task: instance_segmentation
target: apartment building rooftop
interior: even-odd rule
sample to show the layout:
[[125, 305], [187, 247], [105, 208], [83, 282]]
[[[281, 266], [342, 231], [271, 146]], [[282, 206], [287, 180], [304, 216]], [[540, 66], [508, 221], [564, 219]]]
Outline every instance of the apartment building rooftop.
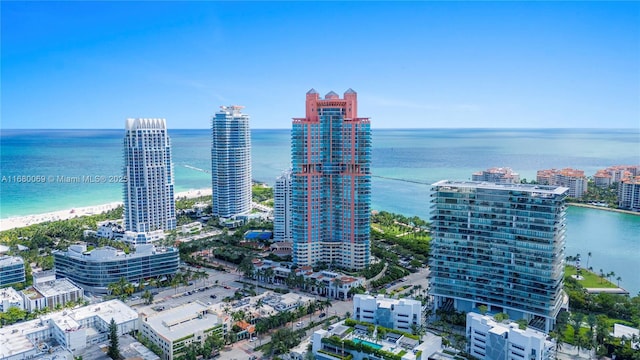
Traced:
[[205, 331], [222, 324], [217, 314], [204, 305], [198, 302], [192, 302], [180, 306], [149, 315], [142, 315], [143, 321], [147, 323], [152, 329], [160, 335], [171, 341], [175, 341], [199, 331]]
[[640, 176], [635, 176], [637, 177], [630, 177], [622, 180], [621, 182], [625, 184], [640, 184]]
[[375, 300], [378, 308], [385, 308], [390, 309], [392, 306], [400, 304], [411, 304], [409, 305], [417, 304], [421, 304], [420, 301], [412, 299], [406, 298], [397, 299], [385, 296], [384, 294], [380, 294], [376, 296], [374, 296], [367, 294], [358, 294], [354, 296], [354, 300], [357, 298], [361, 300]]
[[543, 175], [553, 175], [557, 174], [569, 177], [584, 177], [584, 171], [582, 170], [569, 168], [565, 168], [563, 169], [550, 169], [538, 170], [537, 172], [538, 176]]
[[376, 335], [381, 327], [375, 327], [373, 334], [369, 333], [369, 327], [359, 325], [351, 319], [347, 319], [332, 325], [326, 330], [322, 329], [314, 332], [312, 336], [312, 346], [314, 355], [325, 354], [337, 357], [345, 354], [339, 354], [345, 350], [355, 358], [359, 351], [353, 348], [351, 344], [361, 344], [363, 348], [369, 348], [368, 352], [381, 350], [402, 358], [404, 360], [412, 360], [425, 359], [432, 354], [441, 350], [442, 338], [428, 333], [420, 338], [405, 332], [387, 330], [383, 338], [378, 339]]
[[119, 300], [112, 300], [101, 303], [69, 310], [60, 311], [42, 316], [40, 318], [0, 328], [0, 359], [12, 356], [32, 350], [40, 345], [32, 340], [32, 334], [42, 332], [55, 324], [56, 327], [65, 332], [77, 331], [84, 327], [88, 334], [98, 331], [96, 329], [86, 328], [86, 319], [97, 316], [104, 322], [108, 324], [113, 318], [117, 324], [120, 324], [137, 319], [137, 313]]
[[507, 167], [496, 167], [476, 172], [472, 174], [472, 181], [485, 181], [499, 183], [520, 183], [520, 177], [518, 173], [514, 172], [511, 168]]
[[504, 190], [523, 191], [533, 193], [555, 195], [561, 195], [568, 189], [563, 187], [550, 185], [526, 184], [520, 184], [498, 183], [464, 180], [460, 181], [442, 180], [431, 185], [434, 186], [445, 186], [453, 188], [466, 188], [471, 187], [481, 189], [497, 189]]
[[57, 279], [53, 282], [41, 283], [34, 286], [37, 291], [45, 297], [51, 297], [67, 293], [81, 289], [71, 281], [68, 279], [64, 278], [62, 279]]
[[3, 255], [5, 256], [0, 256], [0, 268], [12, 265], [19, 264], [24, 264], [24, 260], [22, 258], [18, 257]]
[[152, 244], [142, 244], [135, 247], [135, 251], [128, 254], [121, 250], [107, 246], [87, 251], [86, 245], [73, 245], [68, 248], [67, 255], [72, 258], [79, 258], [97, 262], [132, 258], [148, 256], [168, 252], [177, 252], [177, 249], [170, 247], [156, 247]]
[[[13, 288], [11, 287], [7, 287], [9, 288], [4, 288], [0, 289], [0, 305], [4, 302], [12, 303], [21, 302], [22, 298], [18, 292]], [[0, 310], [2, 310], [1, 306], [0, 306]]]

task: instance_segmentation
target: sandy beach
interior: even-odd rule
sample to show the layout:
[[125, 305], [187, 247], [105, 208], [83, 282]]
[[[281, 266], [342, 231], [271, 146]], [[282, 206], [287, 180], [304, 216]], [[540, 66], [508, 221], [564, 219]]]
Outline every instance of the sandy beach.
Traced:
[[[121, 202], [112, 202], [107, 204], [69, 209], [34, 215], [30, 215], [10, 218], [0, 220], [0, 231], [23, 227], [35, 224], [52, 221], [66, 220], [71, 218], [99, 214], [114, 209], [124, 204]], [[175, 198], [194, 198], [202, 196], [210, 196], [213, 190], [209, 189], [199, 189], [182, 192], [175, 194]]]

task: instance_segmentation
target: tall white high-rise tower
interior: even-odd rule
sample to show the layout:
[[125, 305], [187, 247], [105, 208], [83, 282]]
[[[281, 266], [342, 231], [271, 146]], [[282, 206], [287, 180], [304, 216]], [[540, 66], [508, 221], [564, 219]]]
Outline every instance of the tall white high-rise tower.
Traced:
[[212, 175], [212, 209], [213, 215], [223, 218], [229, 218], [236, 215], [249, 213], [251, 209], [251, 136], [249, 126], [249, 116], [241, 112], [242, 106], [221, 106], [221, 110], [216, 113], [212, 119], [212, 148], [211, 153], [212, 165], [211, 169]]
[[126, 119], [125, 134], [123, 145], [123, 156], [124, 160], [123, 175], [127, 178], [123, 188], [125, 231], [144, 233], [160, 230], [171, 230], [176, 228], [176, 219], [174, 195], [174, 183], [170, 139], [167, 132], [165, 119]]

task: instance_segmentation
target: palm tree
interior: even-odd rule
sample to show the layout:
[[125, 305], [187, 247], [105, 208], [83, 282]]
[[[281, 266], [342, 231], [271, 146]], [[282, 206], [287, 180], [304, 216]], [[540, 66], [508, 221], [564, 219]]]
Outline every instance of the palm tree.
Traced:
[[138, 293], [139, 292], [145, 289], [144, 281], [145, 280], [141, 278], [139, 279], [138, 279], [135, 286], [137, 288], [135, 289]]
[[612, 271], [610, 272], [606, 275], [608, 281], [611, 281], [609, 280], [611, 276], [612, 277], [616, 276], [615, 272]]
[[589, 268], [589, 261], [592, 255], [592, 252], [588, 252], [588, 255], [586, 268]]
[[117, 296], [121, 295], [125, 293], [125, 288], [127, 284], [126, 278], [122, 277], [116, 282], [108, 285], [109, 290], [112, 295]]
[[183, 275], [183, 281], [185, 281], [187, 282], [193, 278], [193, 272], [189, 269], [187, 269], [185, 273]]
[[135, 291], [135, 287], [133, 284], [129, 283], [127, 283], [124, 288], [124, 293], [129, 296], [132, 295]]
[[254, 272], [255, 277], [256, 281], [265, 282], [266, 284], [265, 274], [265, 270], [263, 269], [259, 269]]
[[308, 292], [312, 292], [316, 290], [316, 280], [313, 278], [310, 277], [305, 279], [305, 283], [306, 291]]
[[122, 293], [122, 289], [120, 287], [117, 282], [116, 283], [112, 283], [108, 285], [108, 289], [110, 294], [114, 296], [118, 296]]
[[322, 295], [323, 295], [324, 291], [327, 287], [326, 283], [323, 281], [319, 281], [318, 286], [319, 290], [319, 294]]
[[556, 340], [556, 346], [555, 351], [556, 349], [556, 356], [558, 352], [560, 349], [561, 351], [564, 341], [564, 335], [562, 332], [558, 332]]
[[317, 305], [316, 305], [319, 311], [322, 312], [325, 308], [326, 310], [326, 305], [324, 301], [321, 300], [316, 302]]
[[269, 267], [268, 268], [264, 270], [264, 275], [266, 278], [266, 282], [269, 283], [273, 284], [273, 277], [275, 273], [273, 269]]
[[242, 261], [238, 267], [238, 271], [239, 269], [243, 273], [246, 278], [251, 278], [254, 274], [254, 267], [252, 261], [252, 259], [248, 256], [246, 256]]
[[325, 306], [325, 309], [328, 309], [333, 306], [333, 305], [332, 301], [327, 298], [323, 301]]
[[170, 284], [175, 290], [176, 295], [177, 293], [177, 287], [180, 285], [181, 281], [179, 272], [172, 277]]
[[620, 287], [620, 281], [622, 280], [620, 276], [619, 276], [616, 278], [617, 282], [617, 286]]
[[286, 279], [285, 280], [285, 284], [289, 287], [294, 287], [295, 285], [295, 275], [293, 272], [289, 272]]
[[337, 277], [333, 280], [333, 284], [335, 288], [335, 298], [338, 298], [339, 290], [339, 289], [342, 285], [342, 280], [338, 277]]
[[311, 278], [303, 278], [303, 289], [308, 292], [310, 291], [311, 286], [313, 279]]

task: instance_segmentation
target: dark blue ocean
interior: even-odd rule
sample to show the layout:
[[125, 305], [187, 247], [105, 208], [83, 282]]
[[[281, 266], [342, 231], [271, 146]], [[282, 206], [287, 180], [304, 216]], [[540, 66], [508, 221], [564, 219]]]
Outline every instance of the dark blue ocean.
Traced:
[[[429, 218], [429, 188], [428, 184], [444, 179], [470, 179], [472, 172], [491, 167], [508, 166], [519, 172], [522, 178], [533, 179], [538, 169], [571, 167], [584, 170], [587, 175], [593, 175], [598, 169], [617, 164], [640, 164], [640, 132], [636, 129], [421, 129], [377, 130], [373, 131], [373, 175], [411, 180], [419, 183], [373, 178], [372, 208]], [[115, 177], [121, 174], [123, 130], [4, 130], [0, 131], [0, 177], [41, 176], [46, 178], [94, 176]], [[570, 208], [568, 212], [567, 255], [593, 253], [589, 266], [613, 272], [622, 277], [621, 285], [634, 293], [640, 290], [640, 217], [597, 210]], [[12, 217], [101, 204], [122, 200], [122, 185], [117, 183], [26, 183], [2, 182], [0, 186], [0, 219]], [[185, 167], [210, 168], [210, 135], [208, 130], [169, 130], [172, 141], [176, 192], [210, 187], [210, 175]], [[277, 175], [290, 165], [290, 130], [252, 130], [253, 179], [273, 184]]]

